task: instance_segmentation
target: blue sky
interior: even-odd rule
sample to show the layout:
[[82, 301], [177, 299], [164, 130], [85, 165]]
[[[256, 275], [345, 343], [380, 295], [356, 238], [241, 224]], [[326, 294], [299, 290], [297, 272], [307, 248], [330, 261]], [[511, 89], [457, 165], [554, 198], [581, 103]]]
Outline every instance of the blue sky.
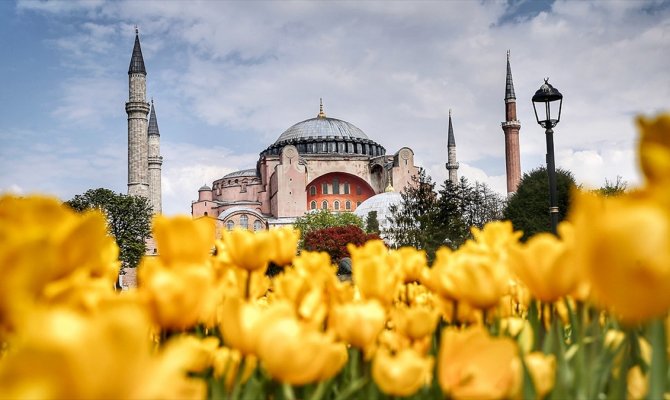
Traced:
[[635, 159], [636, 133], [633, 116], [668, 111], [670, 100], [670, 1], [473, 1], [315, 2], [117, 1], [0, 1], [0, 81], [0, 192], [46, 193], [67, 199], [90, 188], [105, 187], [125, 194], [127, 179], [127, 124], [124, 106], [127, 99], [127, 72], [134, 36], [134, 25], [138, 25], [148, 74], [148, 96], [154, 98], [160, 131], [163, 157], [163, 198], [165, 214], [188, 213], [199, 187], [231, 171], [254, 167], [260, 151], [272, 143], [289, 125], [317, 115], [319, 98], [323, 97], [326, 114], [355, 124], [391, 153], [410, 145], [418, 161], [438, 183], [445, 179], [447, 115], [452, 108], [461, 176], [485, 182], [501, 193], [505, 191], [504, 144], [500, 122], [504, 119], [505, 53], [510, 48], [521, 130], [520, 134], [522, 171], [528, 171], [544, 163], [545, 147], [543, 131], [535, 122], [530, 99], [546, 76], [565, 95], [563, 116], [555, 135], [557, 166], [573, 171], [579, 182], [595, 187], [621, 176], [633, 186], [640, 181]]

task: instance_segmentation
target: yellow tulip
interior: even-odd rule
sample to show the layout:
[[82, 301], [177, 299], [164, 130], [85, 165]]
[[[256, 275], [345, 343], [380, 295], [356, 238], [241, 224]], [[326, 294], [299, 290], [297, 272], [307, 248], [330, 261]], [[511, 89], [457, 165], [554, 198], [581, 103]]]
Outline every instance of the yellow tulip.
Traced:
[[278, 302], [274, 303], [269, 307], [265, 307], [257, 303], [250, 303], [245, 301], [238, 297], [229, 297], [224, 300], [220, 310], [219, 327], [225, 344], [240, 351], [243, 355], [256, 354], [259, 337], [266, 326], [271, 324], [277, 319], [286, 316], [293, 315], [293, 311], [290, 305], [284, 302]]
[[592, 294], [598, 303], [608, 308], [624, 322], [633, 324], [645, 321], [665, 314], [670, 307], [670, 212], [642, 194], [638, 193], [606, 198], [590, 194], [578, 192], [574, 195], [573, 210], [571, 215], [575, 228], [575, 239], [579, 246], [577, 255], [580, 268], [584, 269], [590, 284]]
[[641, 138], [639, 144], [638, 154], [641, 168], [648, 182], [653, 185], [658, 185], [663, 184], [667, 191], [667, 186], [670, 182], [670, 114], [662, 114], [654, 118], [638, 117], [637, 123], [641, 133]]
[[444, 393], [455, 399], [471, 399], [475, 398], [498, 399], [510, 397], [517, 391], [521, 377], [517, 356], [518, 352], [516, 344], [509, 338], [491, 338], [486, 331], [480, 328], [469, 328], [463, 331], [448, 329], [443, 331], [441, 344], [438, 357], [438, 381]]
[[69, 398], [163, 398], [168, 397], [191, 398], [203, 398], [206, 393], [205, 382], [187, 377], [186, 369], [192, 358], [183, 352], [168, 352], [154, 353], [147, 334], [150, 329], [150, 319], [138, 305], [131, 302], [117, 301], [106, 304], [94, 313], [84, 314], [61, 308], [55, 308], [48, 311], [36, 311], [31, 314], [30, 321], [24, 328], [21, 339], [12, 345], [12, 349], [0, 363], [0, 398], [35, 398], [46, 399]]
[[[240, 352], [234, 349], [223, 347], [218, 347], [213, 354], [213, 374], [215, 378], [223, 378], [224, 383], [227, 390], [232, 390], [236, 377], [239, 372], [242, 356]], [[250, 355], [245, 357], [244, 369], [240, 378], [240, 383], [243, 383], [247, 381], [257, 366], [257, 357]]]
[[158, 257], [144, 258], [143, 263], [138, 268], [138, 282], [139, 290], [147, 296], [148, 305], [157, 324], [164, 328], [178, 330], [191, 327], [203, 320], [205, 316], [213, 312], [214, 304], [214, 271], [206, 265], [187, 265], [183, 264], [172, 268], [165, 268]]
[[649, 386], [649, 382], [648, 376], [643, 373], [641, 368], [639, 365], [635, 365], [628, 371], [627, 376], [627, 399], [632, 400], [641, 400], [646, 398]]
[[556, 375], [556, 357], [552, 354], [546, 355], [540, 352], [535, 352], [524, 355], [524, 360], [534, 386], [536, 395], [538, 399], [544, 398], [554, 387]]
[[292, 316], [283, 316], [263, 325], [259, 331], [258, 356], [265, 370], [274, 378], [281, 382], [293, 385], [303, 385], [331, 378], [343, 367], [347, 360], [347, 353], [345, 344], [334, 342], [330, 336], [301, 323]]
[[375, 342], [379, 334], [384, 328], [386, 321], [386, 313], [383, 306], [376, 300], [366, 300], [368, 301], [354, 302], [336, 306], [334, 307], [330, 325], [341, 339], [355, 347], [365, 350], [368, 355], [371, 347]]
[[271, 238], [274, 243], [274, 254], [270, 260], [279, 266], [285, 266], [291, 264], [297, 253], [297, 247], [300, 235], [300, 232], [289, 227], [284, 227], [280, 228], [272, 229], [269, 232]]
[[197, 264], [204, 263], [210, 256], [214, 247], [215, 237], [215, 226], [213, 222], [206, 218], [195, 220], [186, 216], [166, 217], [158, 214], [153, 220], [153, 234], [161, 262], [168, 267], [186, 264]]
[[7, 332], [15, 330], [25, 319], [32, 308], [42, 304], [63, 304], [83, 310], [95, 308], [100, 299], [113, 295], [113, 286], [119, 271], [118, 249], [112, 237], [108, 234], [105, 217], [96, 210], [79, 215], [55, 199], [37, 196], [22, 198], [11, 196], [1, 196], [0, 201], [0, 286], [0, 338]]
[[573, 291], [578, 283], [579, 273], [571, 253], [570, 245], [550, 233], [539, 233], [530, 238], [528, 242], [518, 247], [513, 247], [509, 249], [511, 268], [516, 274], [527, 286], [535, 298], [544, 302], [553, 302]]
[[223, 239], [231, 262], [238, 267], [248, 271], [260, 270], [265, 271], [270, 261], [275, 255], [275, 248], [273, 238], [268, 231], [253, 232], [243, 229], [233, 229], [235, 230], [223, 232]]
[[372, 364], [372, 377], [383, 393], [394, 396], [410, 396], [417, 392], [422, 386], [430, 384], [432, 377], [432, 373], [434, 361], [432, 357], [428, 356], [424, 356], [411, 349], [403, 349], [394, 354], [382, 347], [375, 355]]
[[427, 260], [425, 250], [418, 250], [412, 247], [402, 247], [395, 251], [403, 278], [405, 283], [415, 282], [419, 282], [424, 271], [427, 267]]
[[397, 330], [404, 335], [413, 340], [419, 340], [425, 337], [433, 334], [437, 324], [439, 315], [436, 310], [430, 307], [422, 306], [407, 307], [398, 305], [392, 310], [392, 317]]
[[531, 351], [534, 343], [534, 333], [529, 321], [526, 319], [518, 317], [508, 317], [500, 320], [500, 331], [515, 339], [522, 351], [522, 352], [527, 353]]
[[508, 249], [518, 244], [519, 239], [523, 233], [519, 231], [514, 231], [511, 221], [495, 221], [487, 223], [481, 230], [475, 227], [471, 228], [473, 237], [473, 240], [467, 240], [463, 247], [468, 251], [479, 253], [487, 254], [504, 262], [506, 261]]
[[509, 275], [506, 268], [494, 257], [484, 254], [479, 254], [469, 251], [462, 251], [460, 250], [452, 255], [454, 264], [449, 271], [450, 275], [450, 279], [454, 286], [454, 291], [457, 299], [464, 301], [477, 308], [485, 310], [497, 305], [503, 295], [507, 294], [509, 287]]
[[381, 240], [374, 240], [366, 242], [362, 247], [357, 247], [351, 244], [348, 245], [348, 249], [351, 255], [352, 261], [353, 279], [356, 285], [359, 289], [362, 297], [366, 299], [376, 299], [385, 305], [390, 305], [395, 297], [401, 282], [402, 277], [397, 265], [384, 244]]

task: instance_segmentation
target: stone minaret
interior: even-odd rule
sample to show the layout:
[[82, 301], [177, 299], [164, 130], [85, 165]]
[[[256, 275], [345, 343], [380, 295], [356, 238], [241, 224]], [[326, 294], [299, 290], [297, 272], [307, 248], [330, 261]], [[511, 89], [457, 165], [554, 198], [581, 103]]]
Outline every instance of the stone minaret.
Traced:
[[446, 165], [448, 172], [449, 177], [448, 178], [450, 182], [454, 185], [458, 185], [458, 179], [457, 172], [459, 165], [456, 159], [456, 146], [452, 123], [451, 112], [451, 108], [449, 111], [448, 140], [447, 146], [448, 152], [448, 162]]
[[517, 120], [516, 105], [516, 101], [510, 64], [510, 52], [508, 49], [507, 54], [507, 68], [505, 97], [506, 113], [506, 121], [502, 123], [502, 127], [505, 137], [505, 149], [506, 165], [507, 187], [508, 196], [516, 191], [521, 178], [520, 160], [519, 139], [520, 122]]
[[146, 71], [140, 45], [138, 31], [136, 27], [136, 36], [128, 73], [129, 77], [129, 100], [126, 104], [126, 110], [128, 117], [128, 194], [149, 198], [148, 156], [147, 117], [149, 111], [149, 105], [146, 101]]
[[148, 127], [148, 161], [149, 195], [150, 202], [153, 208], [154, 214], [160, 214], [162, 210], [161, 181], [162, 155], [160, 157], [160, 136], [156, 116], [153, 99], [151, 101], [151, 108]]

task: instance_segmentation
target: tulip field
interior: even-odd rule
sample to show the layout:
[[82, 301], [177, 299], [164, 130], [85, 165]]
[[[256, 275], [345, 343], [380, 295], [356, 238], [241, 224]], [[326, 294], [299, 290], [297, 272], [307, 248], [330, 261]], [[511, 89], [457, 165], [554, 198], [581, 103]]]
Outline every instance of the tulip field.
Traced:
[[[121, 292], [114, 289], [120, 266], [116, 244], [107, 231], [105, 218], [100, 212], [76, 213], [54, 198], [37, 196], [0, 196], [0, 399], [114, 398], [281, 399], [655, 399], [669, 398], [670, 272], [670, 116], [637, 119], [640, 133], [638, 156], [645, 183], [618, 196], [607, 197], [588, 191], [575, 192], [567, 220], [559, 225], [558, 234], [540, 233], [523, 243], [509, 221], [497, 221], [472, 231], [472, 238], [456, 250], [441, 248], [430, 265], [423, 250], [407, 247], [391, 250], [381, 241], [369, 241], [360, 247], [349, 245], [352, 262], [352, 281], [340, 281], [327, 253], [297, 252], [298, 232], [285, 228], [256, 232], [235, 229], [215, 238], [215, 226], [206, 219], [155, 216], [152, 232], [160, 254], [144, 258], [138, 269], [138, 289]], [[272, 278], [265, 274], [270, 263], [282, 269]]]

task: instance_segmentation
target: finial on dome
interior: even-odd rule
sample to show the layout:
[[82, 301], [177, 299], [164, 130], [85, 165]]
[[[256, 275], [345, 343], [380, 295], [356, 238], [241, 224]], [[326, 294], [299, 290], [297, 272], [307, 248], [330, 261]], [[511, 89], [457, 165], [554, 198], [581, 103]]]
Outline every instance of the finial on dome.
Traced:
[[391, 184], [391, 175], [387, 169], [387, 185], [384, 191], [386, 193], [390, 192], [394, 192], [394, 189], [392, 185]]
[[326, 118], [326, 115], [323, 110], [323, 105], [322, 98], [320, 98], [320, 110], [318, 116], [320, 118]]
[[136, 25], [134, 26], [136, 35], [140, 34], [139, 33], [138, 26]]

